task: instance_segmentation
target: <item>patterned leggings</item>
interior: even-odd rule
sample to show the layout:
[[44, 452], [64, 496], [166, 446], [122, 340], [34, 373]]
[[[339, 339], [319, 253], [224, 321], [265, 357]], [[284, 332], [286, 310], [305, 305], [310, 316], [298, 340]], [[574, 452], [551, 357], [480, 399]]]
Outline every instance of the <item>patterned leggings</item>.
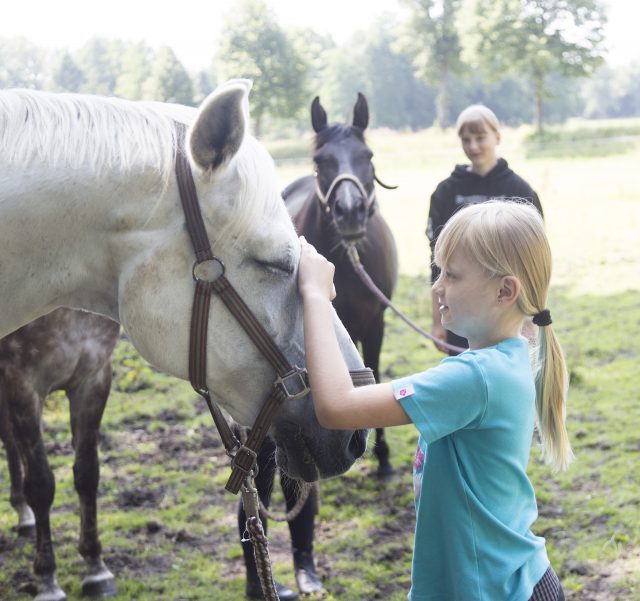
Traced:
[[534, 588], [533, 593], [529, 601], [565, 601], [564, 593], [557, 575], [551, 566], [549, 567], [543, 576]]

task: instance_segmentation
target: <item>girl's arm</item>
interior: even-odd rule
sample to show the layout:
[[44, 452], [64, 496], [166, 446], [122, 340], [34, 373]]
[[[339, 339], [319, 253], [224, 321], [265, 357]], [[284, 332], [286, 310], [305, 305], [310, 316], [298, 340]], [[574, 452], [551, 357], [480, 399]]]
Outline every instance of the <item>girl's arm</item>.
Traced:
[[298, 278], [299, 289], [303, 300], [304, 308], [305, 353], [316, 414], [321, 425], [328, 428], [341, 429], [371, 428], [407, 424], [410, 420], [393, 394], [391, 383], [354, 387], [340, 350], [334, 330], [331, 300], [335, 295], [333, 284], [334, 266], [315, 251], [314, 247], [301, 238], [301, 256]]

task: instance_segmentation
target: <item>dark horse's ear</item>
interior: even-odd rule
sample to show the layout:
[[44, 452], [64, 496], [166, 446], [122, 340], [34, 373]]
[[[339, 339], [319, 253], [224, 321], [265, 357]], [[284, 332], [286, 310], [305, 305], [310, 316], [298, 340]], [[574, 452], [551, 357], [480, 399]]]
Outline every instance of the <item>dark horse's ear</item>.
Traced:
[[319, 96], [316, 96], [313, 101], [311, 107], [311, 116], [312, 126], [315, 132], [318, 133], [327, 126], [327, 115], [324, 109], [320, 103]]
[[366, 99], [359, 91], [358, 94], [358, 98], [354, 107], [353, 120], [353, 126], [357, 127], [363, 130], [367, 127], [369, 119], [369, 115], [368, 106]]

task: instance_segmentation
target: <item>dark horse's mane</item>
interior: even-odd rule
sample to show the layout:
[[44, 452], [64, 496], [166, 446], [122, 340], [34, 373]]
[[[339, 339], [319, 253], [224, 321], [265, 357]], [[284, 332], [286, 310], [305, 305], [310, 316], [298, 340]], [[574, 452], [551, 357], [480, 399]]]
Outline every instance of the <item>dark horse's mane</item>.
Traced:
[[365, 142], [364, 132], [361, 128], [350, 125], [338, 124], [331, 124], [321, 129], [316, 135], [314, 139], [316, 150], [328, 142], [341, 138], [345, 138], [351, 135], [355, 135], [361, 142]]

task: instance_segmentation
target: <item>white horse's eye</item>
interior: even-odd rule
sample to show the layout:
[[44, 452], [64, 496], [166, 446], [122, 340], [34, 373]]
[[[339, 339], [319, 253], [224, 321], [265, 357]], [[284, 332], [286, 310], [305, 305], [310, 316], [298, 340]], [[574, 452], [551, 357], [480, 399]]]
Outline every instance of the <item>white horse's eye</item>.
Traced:
[[289, 276], [293, 274], [294, 270], [294, 266], [292, 262], [287, 260], [267, 260], [255, 259], [255, 262], [262, 268], [269, 272], [280, 276], [284, 275]]

